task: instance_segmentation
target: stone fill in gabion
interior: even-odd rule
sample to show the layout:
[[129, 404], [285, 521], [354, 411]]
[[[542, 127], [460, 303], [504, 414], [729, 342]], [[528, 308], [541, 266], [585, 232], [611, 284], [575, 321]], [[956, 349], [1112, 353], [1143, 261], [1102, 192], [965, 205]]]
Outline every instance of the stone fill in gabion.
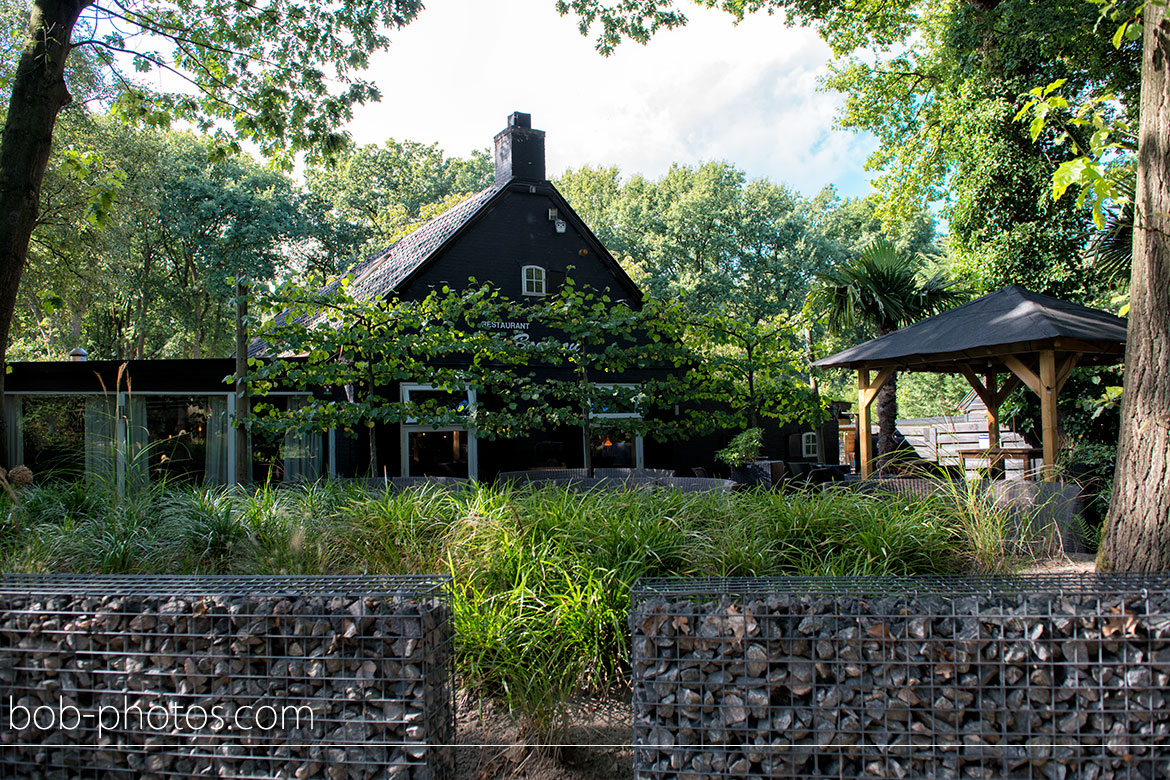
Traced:
[[635, 773], [644, 780], [727, 778], [1018, 778], [1026, 780], [1091, 780], [1170, 777], [1170, 575], [1071, 575], [1049, 576], [736, 580], [649, 580], [636, 586], [631, 610]]
[[453, 711], [451, 680], [451, 634], [446, 579], [421, 577], [87, 577], [0, 575], [0, 778], [284, 778], [334, 780], [372, 778], [442, 778], [452, 773]]

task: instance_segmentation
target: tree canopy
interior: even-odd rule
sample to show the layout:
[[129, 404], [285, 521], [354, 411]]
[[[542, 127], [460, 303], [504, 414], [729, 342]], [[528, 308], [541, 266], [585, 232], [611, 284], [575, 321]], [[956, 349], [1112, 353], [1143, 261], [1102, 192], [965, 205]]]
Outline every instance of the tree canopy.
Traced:
[[212, 136], [219, 155], [228, 156], [250, 141], [266, 156], [288, 167], [299, 152], [312, 158], [330, 155], [345, 144], [341, 125], [351, 117], [353, 106], [380, 97], [376, 86], [360, 77], [372, 54], [389, 46], [388, 31], [409, 23], [422, 7], [417, 0], [342, 1], [326, 4], [295, 1], [259, 5], [228, 0], [185, 0], [125, 3], [117, 0], [36, 0], [27, 8], [16, 64], [2, 82], [10, 95], [0, 145], [0, 211], [7, 216], [0, 224], [0, 363], [4, 363], [30, 240], [41, 216], [41, 188], [51, 156], [58, 116], [78, 92], [95, 91], [116, 116], [148, 126], [165, 127], [179, 119]]

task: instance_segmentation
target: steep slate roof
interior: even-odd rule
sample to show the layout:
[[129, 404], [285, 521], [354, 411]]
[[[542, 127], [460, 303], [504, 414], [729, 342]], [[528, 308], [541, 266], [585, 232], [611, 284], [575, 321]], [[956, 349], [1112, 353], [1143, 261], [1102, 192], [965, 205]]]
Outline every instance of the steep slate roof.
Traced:
[[[473, 195], [425, 223], [384, 250], [359, 263], [346, 274], [355, 277], [351, 289], [353, 295], [383, 296], [392, 291], [470, 220], [507, 185], [496, 184]], [[329, 288], [337, 286], [335, 281]]]
[[1013, 286], [1009, 286], [968, 303], [816, 361], [815, 366], [859, 368], [865, 365], [899, 365], [905, 368], [928, 368], [947, 360], [990, 358], [1008, 352], [1007, 347], [1017, 345], [1019, 353], [1055, 348], [1068, 352], [1090, 351], [1106, 357], [1087, 356], [1081, 362], [1116, 362], [1105, 358], [1123, 353], [1127, 328], [1126, 320], [1105, 312]]
[[[354, 296], [382, 297], [395, 290], [480, 214], [514, 182], [497, 183], [471, 196], [423, 224], [387, 248], [354, 265], [345, 274], [326, 285], [324, 293], [337, 289], [343, 278], [353, 277], [349, 293]], [[635, 284], [550, 182], [537, 184], [559, 203], [560, 213], [599, 249], [599, 258], [608, 264], [621, 281], [636, 291]], [[268, 355], [268, 344], [255, 338], [249, 345], [248, 357], [262, 357]]]
[[[331, 292], [339, 287], [342, 278], [353, 277], [350, 290], [353, 296], [381, 297], [393, 291], [399, 284], [424, 263], [445, 243], [484, 208], [492, 199], [506, 188], [506, 184], [495, 184], [469, 197], [423, 224], [385, 249], [357, 263], [340, 277], [326, 285], [323, 292]], [[261, 357], [268, 355], [268, 343], [255, 338], [249, 345], [248, 357]], [[284, 313], [277, 316], [283, 320]]]

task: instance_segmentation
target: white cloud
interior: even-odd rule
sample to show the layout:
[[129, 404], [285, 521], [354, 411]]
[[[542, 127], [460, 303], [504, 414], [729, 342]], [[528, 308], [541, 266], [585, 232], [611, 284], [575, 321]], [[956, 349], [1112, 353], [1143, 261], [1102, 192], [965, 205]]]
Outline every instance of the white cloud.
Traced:
[[690, 23], [681, 30], [659, 32], [646, 47], [624, 42], [610, 59], [594, 52], [591, 39], [579, 35], [573, 18], [557, 16], [552, 0], [434, 0], [415, 23], [394, 34], [390, 52], [376, 58], [369, 74], [383, 90], [383, 102], [360, 109], [350, 128], [360, 143], [378, 143], [389, 137], [439, 143], [449, 154], [462, 154], [488, 145], [513, 110], [532, 113], [534, 126], [546, 131], [549, 174], [584, 165], [618, 165], [625, 174], [662, 175], [672, 162], [695, 164], [709, 160], [727, 160], [754, 176], [785, 182], [809, 196], [830, 182], [847, 195], [871, 191], [862, 166], [873, 146], [872, 139], [832, 128], [840, 98], [815, 89], [831, 53], [810, 29], [787, 29], [780, 19], [759, 15], [735, 27], [727, 14], [689, 6]]

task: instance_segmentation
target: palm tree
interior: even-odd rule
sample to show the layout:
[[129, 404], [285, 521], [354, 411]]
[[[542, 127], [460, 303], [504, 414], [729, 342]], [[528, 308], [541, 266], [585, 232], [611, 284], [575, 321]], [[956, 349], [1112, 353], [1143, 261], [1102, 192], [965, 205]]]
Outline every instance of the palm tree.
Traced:
[[1124, 292], [1128, 290], [1133, 260], [1133, 239], [1134, 205], [1132, 201], [1128, 201], [1120, 209], [1111, 211], [1106, 214], [1103, 227], [1093, 233], [1085, 254], [1098, 272], [1102, 281], [1117, 290]]
[[[847, 263], [817, 274], [808, 302], [811, 309], [822, 314], [830, 331], [838, 336], [851, 331], [859, 324], [881, 336], [937, 312], [967, 296], [943, 271], [924, 277], [926, 258], [920, 253], [902, 253], [889, 240], [879, 239], [871, 244], [855, 258]], [[879, 430], [878, 455], [886, 455], [895, 449], [897, 409], [895, 373], [881, 388], [876, 399]]]

